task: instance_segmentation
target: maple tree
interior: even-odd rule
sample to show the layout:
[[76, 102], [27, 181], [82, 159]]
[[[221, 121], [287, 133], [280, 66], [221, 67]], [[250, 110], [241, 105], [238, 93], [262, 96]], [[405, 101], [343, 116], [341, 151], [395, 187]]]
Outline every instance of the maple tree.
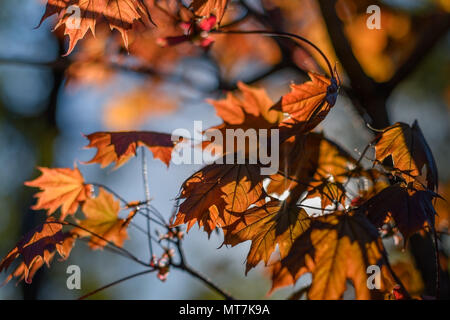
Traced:
[[[85, 240], [91, 249], [109, 249], [143, 266], [145, 270], [125, 279], [153, 272], [164, 282], [171, 268], [179, 269], [198, 279], [228, 300], [235, 298], [189, 265], [182, 247], [185, 234], [196, 224], [209, 236], [216, 230], [223, 237], [223, 246], [235, 246], [251, 241], [246, 260], [245, 274], [262, 263], [272, 281], [270, 293], [283, 287], [295, 285], [304, 274], [311, 274], [311, 284], [293, 294], [294, 299], [304, 295], [309, 299], [342, 299], [349, 288], [353, 288], [355, 299], [419, 299], [423, 285], [417, 272], [400, 263], [391, 265], [389, 253], [383, 240], [389, 238], [402, 239], [401, 248], [407, 248], [411, 237], [417, 234], [432, 236], [436, 261], [429, 261], [436, 269], [437, 278], [433, 299], [447, 294], [440, 286], [440, 275], [449, 272], [440, 267], [439, 255], [442, 251], [440, 235], [448, 224], [448, 212], [441, 208], [444, 195], [440, 194], [436, 161], [417, 121], [411, 125], [400, 122], [390, 125], [386, 114], [379, 116], [388, 96], [367, 98], [358, 90], [359, 80], [372, 91], [375, 86], [372, 78], [354, 75], [363, 71], [360, 65], [355, 72], [354, 62], [343, 62], [343, 68], [333, 67], [331, 62], [349, 51], [336, 46], [335, 53], [322, 41], [308, 37], [294, 27], [299, 18], [293, 13], [300, 5], [275, 0], [260, 2], [265, 14], [260, 13], [243, 1], [219, 0], [194, 0], [188, 3], [176, 0], [48, 0], [41, 22], [56, 14], [55, 31], [61, 30], [68, 39], [68, 47], [62, 59], [74, 59], [65, 70], [68, 84], [105, 82], [119, 69], [127, 69], [144, 74], [148, 82], [109, 104], [106, 122], [123, 131], [84, 132], [87, 149], [96, 149], [92, 159], [77, 165], [99, 164], [102, 169], [112, 165], [117, 170], [134, 157], [142, 156], [142, 174], [145, 185], [145, 199], [129, 202], [104, 184], [89, 182], [75, 164], [73, 169], [40, 167], [41, 175], [33, 180], [25, 182], [26, 186], [41, 189], [35, 195], [37, 202], [31, 209], [45, 211], [47, 220], [26, 234], [0, 263], [0, 270], [9, 272], [5, 284], [14, 278], [31, 283], [36, 272], [45, 265], [49, 266], [57, 252], [62, 259], [68, 259], [75, 244]], [[243, 143], [241, 151], [235, 142], [196, 141], [162, 132], [137, 130], [131, 126], [154, 114], [176, 111], [175, 101], [181, 100], [176, 89], [167, 98], [162, 94], [164, 81], [173, 81], [174, 64], [183, 59], [208, 54], [221, 76], [218, 82], [226, 97], [205, 100], [223, 122], [206, 130], [216, 130], [225, 135], [230, 130], [266, 130], [270, 139], [272, 130], [279, 130], [279, 167], [276, 173], [264, 175], [261, 170], [266, 164], [250, 159], [250, 142]], [[152, 206], [148, 186], [147, 151], [169, 168], [174, 152], [187, 141], [204, 152], [220, 146], [219, 160], [244, 153], [245, 162], [232, 164], [221, 162], [208, 164], [188, 177], [181, 186], [172, 215], [160, 212]], [[340, 89], [352, 93], [351, 101], [360, 108], [373, 138], [357, 158], [318, 129], [338, 101]], [[302, 73], [304, 81], [291, 82], [290, 91], [272, 99], [268, 91], [255, 83], [288, 66]], [[234, 64], [253, 49], [256, 59], [272, 66], [270, 70], [250, 80], [232, 82]], [[146, 219], [145, 229], [139, 226], [148, 238], [150, 258], [139, 258], [124, 247], [138, 214]], [[337, 23], [330, 15], [342, 14], [342, 0], [333, 8], [317, 1], [327, 26], [334, 27]], [[381, 271], [379, 288], [369, 289], [367, 269], [376, 265]], [[384, 80], [390, 71], [375, 70], [363, 63], [372, 77]], [[346, 24], [350, 39], [358, 21], [340, 17]], [[275, 14], [283, 15], [287, 28], [273, 23]], [[73, 17], [72, 5], [80, 9], [80, 17]], [[72, 29], [70, 19], [78, 19], [79, 27]], [[14, 270], [9, 269], [15, 260], [20, 260]], [[189, 85], [189, 79], [181, 79], [182, 85]], [[248, 39], [240, 45], [234, 45], [240, 39]], [[348, 77], [341, 83], [340, 73]], [[357, 48], [354, 53], [358, 55], [364, 48]], [[89, 29], [97, 38], [88, 37]], [[121, 33], [119, 41], [114, 29]], [[131, 62], [123, 52], [135, 59]], [[83, 296], [87, 298], [98, 290]]]

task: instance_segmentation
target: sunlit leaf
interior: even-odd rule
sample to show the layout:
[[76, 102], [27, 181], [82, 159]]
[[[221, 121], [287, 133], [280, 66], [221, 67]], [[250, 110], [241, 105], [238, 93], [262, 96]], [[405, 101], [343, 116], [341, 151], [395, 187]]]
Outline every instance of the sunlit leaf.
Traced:
[[114, 163], [116, 168], [127, 162], [132, 156], [136, 155], [136, 150], [138, 146], [146, 146], [152, 152], [154, 157], [159, 159], [168, 165], [171, 159], [171, 154], [175, 144], [171, 139], [171, 135], [167, 134], [148, 131], [133, 131], [129, 132], [98, 132], [90, 134], [86, 136], [90, 143], [86, 148], [97, 148], [97, 154], [87, 163], [99, 163], [102, 168]]
[[122, 246], [124, 242], [128, 237], [127, 231], [128, 221], [118, 217], [120, 210], [120, 205], [119, 201], [115, 200], [113, 196], [102, 188], [101, 187], [98, 196], [87, 201], [85, 203], [82, 208], [85, 217], [86, 218], [79, 223], [80, 228], [74, 228], [73, 232], [82, 237], [90, 237], [89, 246], [93, 249], [100, 249], [107, 245], [109, 240], [118, 246]]
[[295, 239], [304, 232], [310, 226], [310, 219], [304, 210], [296, 207], [290, 207], [285, 203], [275, 200], [258, 207], [254, 207], [243, 213], [241, 218], [229, 226], [225, 227], [226, 233], [224, 244], [234, 246], [244, 241], [251, 240], [252, 244], [249, 252], [247, 256], [246, 271], [247, 272], [263, 260], [266, 265], [278, 245], [280, 257], [284, 258], [290, 250]]
[[180, 206], [174, 225], [178, 225], [187, 223], [188, 230], [196, 223], [210, 234], [216, 227], [229, 225], [237, 219], [237, 214], [246, 211], [250, 205], [257, 203], [263, 199], [265, 194], [263, 188], [259, 165], [240, 164], [232, 165], [212, 164], [202, 169], [186, 180], [183, 184], [180, 198], [185, 200]]
[[85, 184], [84, 179], [78, 168], [73, 169], [67, 168], [57, 168], [53, 169], [40, 167], [39, 169], [42, 173], [42, 175], [33, 181], [24, 182], [26, 186], [37, 187], [43, 190], [35, 195], [38, 201], [32, 208], [36, 210], [46, 209], [49, 216], [56, 211], [61, 206], [61, 215], [60, 219], [64, 220], [67, 215], [73, 215], [77, 211], [79, 204], [87, 200], [90, 196], [93, 187]]
[[7, 278], [4, 283], [5, 284], [10, 281], [13, 277], [19, 278], [19, 281], [23, 279], [28, 283], [31, 283], [33, 277], [37, 270], [45, 264], [49, 265], [56, 251], [63, 259], [67, 258], [73, 246], [74, 241], [71, 235], [62, 233], [62, 224], [52, 218], [48, 218], [47, 221], [27, 233], [7, 255], [0, 263], [0, 272], [4, 270], [6, 271], [14, 260], [21, 256], [23, 261]]
[[[347, 287], [349, 280], [355, 289], [356, 299], [383, 298], [383, 294], [389, 292], [395, 283], [386, 270], [386, 254], [377, 231], [363, 215], [359, 214], [350, 215], [343, 212], [337, 212], [313, 219], [309, 229], [298, 237], [292, 246], [291, 250], [287, 256], [273, 266], [272, 279], [273, 283], [272, 290], [295, 283], [304, 273], [312, 273], [312, 284], [308, 292], [308, 299], [341, 299]], [[380, 267], [381, 275], [380, 289], [369, 290], [367, 283], [368, 277], [366, 270], [369, 265], [376, 265]]]
[[376, 155], [376, 159], [382, 163], [389, 155], [392, 159], [394, 168], [400, 170], [401, 175], [406, 182], [413, 182], [418, 177], [422, 175], [422, 170], [426, 167], [426, 182], [428, 189], [435, 191], [438, 181], [438, 174], [436, 164], [430, 148], [427, 143], [416, 120], [412, 126], [404, 123], [397, 123], [383, 130], [375, 146]]
[[[147, 8], [144, 1], [140, 0], [48, 0], [45, 13], [42, 18], [41, 22], [54, 14], [58, 14], [58, 21], [55, 28], [64, 27], [64, 34], [69, 36], [69, 46], [67, 54], [71, 53], [78, 41], [82, 39], [89, 30], [95, 35], [95, 26], [101, 19], [105, 18], [111, 29], [117, 29], [121, 34], [126, 48], [128, 45], [128, 39], [127, 30], [131, 29], [135, 20], [139, 20], [147, 22], [151, 19]], [[73, 6], [76, 6], [80, 11], [80, 16], [77, 17]]]

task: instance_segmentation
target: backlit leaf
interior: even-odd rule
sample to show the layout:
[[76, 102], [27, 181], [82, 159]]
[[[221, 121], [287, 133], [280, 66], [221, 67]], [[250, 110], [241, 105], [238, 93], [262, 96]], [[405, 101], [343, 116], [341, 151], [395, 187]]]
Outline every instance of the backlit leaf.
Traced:
[[262, 260], [266, 265], [278, 245], [280, 257], [284, 258], [290, 250], [295, 239], [304, 232], [310, 226], [310, 218], [304, 210], [296, 207], [290, 207], [284, 202], [274, 200], [259, 207], [255, 207], [250, 209], [244, 213], [241, 218], [231, 225], [225, 227], [226, 233], [224, 244], [234, 246], [244, 241], [251, 240], [252, 244], [247, 257], [246, 272], [257, 265]]
[[[139, 20], [146, 22], [151, 20], [149, 13], [144, 1], [140, 0], [48, 0], [45, 12], [41, 20], [41, 22], [54, 14], [58, 14], [58, 21], [55, 28], [63, 27], [65, 35], [68, 35], [70, 40], [67, 54], [70, 54], [79, 40], [83, 38], [89, 30], [95, 35], [95, 27], [98, 22], [105, 18], [111, 29], [117, 29], [121, 34], [126, 48], [128, 45], [128, 38], [127, 31], [131, 29], [134, 21]], [[80, 16], [76, 17], [73, 9], [75, 5], [80, 11]]]
[[62, 233], [62, 224], [52, 218], [48, 218], [46, 222], [28, 232], [7, 255], [0, 263], [0, 272], [4, 270], [6, 271], [14, 260], [21, 256], [23, 261], [4, 282], [4, 285], [14, 277], [18, 277], [20, 282], [23, 278], [27, 283], [31, 283], [33, 277], [36, 272], [44, 263], [48, 266], [57, 251], [63, 259], [67, 258], [73, 245], [73, 241], [72, 236]]
[[418, 231], [426, 225], [428, 225], [434, 228], [436, 212], [432, 204], [433, 199], [437, 197], [436, 193], [426, 190], [416, 190], [411, 188], [407, 188], [399, 184], [397, 184], [384, 189], [379, 193], [367, 201], [362, 207], [366, 212], [369, 218], [375, 226], [380, 227], [384, 224], [387, 218], [392, 218], [405, 238]]
[[115, 200], [113, 196], [102, 188], [101, 187], [98, 196], [90, 199], [83, 205], [82, 210], [86, 218], [79, 223], [80, 228], [73, 229], [74, 233], [82, 237], [90, 237], [89, 246], [93, 249], [100, 249], [107, 245], [108, 241], [112, 242], [118, 246], [122, 246], [124, 242], [128, 237], [127, 231], [128, 221], [118, 217], [120, 210], [120, 205], [119, 201]]
[[212, 164], [202, 169], [186, 180], [183, 184], [180, 198], [185, 200], [180, 206], [174, 225], [178, 225], [187, 223], [188, 230], [196, 223], [210, 234], [216, 227], [229, 225], [237, 219], [237, 214], [246, 211], [250, 205], [257, 203], [263, 199], [265, 194], [263, 188], [259, 165], [243, 164], [230, 165], [226, 164]]
[[[386, 270], [386, 254], [377, 231], [363, 215], [359, 214], [350, 215], [343, 212], [335, 212], [335, 213], [315, 218], [311, 222], [310, 228], [296, 239], [289, 254], [279, 262], [274, 265], [272, 271], [273, 290], [283, 286], [293, 284], [305, 273], [312, 273], [312, 284], [308, 292], [308, 299], [341, 299], [347, 287], [347, 281], [351, 281], [354, 288], [356, 299], [383, 298], [383, 294], [389, 292], [395, 283]], [[381, 285], [380, 289], [369, 290], [367, 283], [368, 277], [366, 270], [369, 265], [378, 265], [381, 270]]]
[[90, 143], [86, 148], [97, 148], [97, 153], [88, 163], [99, 163], [102, 168], [114, 163], [116, 168], [122, 165], [129, 160], [132, 156], [136, 155], [136, 150], [138, 146], [146, 146], [153, 154], [154, 158], [158, 158], [168, 166], [171, 159], [171, 154], [174, 147], [174, 143], [171, 139], [171, 135], [167, 134], [148, 131], [132, 131], [128, 132], [98, 132], [90, 134], [86, 136]]
[[338, 86], [335, 78], [329, 78], [310, 72], [309, 75], [312, 80], [301, 84], [291, 84], [291, 92], [283, 96], [272, 108], [289, 114], [291, 117], [282, 122], [282, 127], [290, 128], [297, 133], [304, 133], [312, 130], [324, 119], [336, 102]]
[[435, 191], [438, 181], [438, 174], [436, 164], [430, 148], [427, 143], [416, 120], [412, 127], [407, 124], [399, 122], [383, 130], [375, 146], [376, 159], [382, 163], [387, 157], [391, 156], [394, 167], [401, 171], [401, 175], [406, 182], [412, 182], [418, 177], [422, 175], [422, 170], [426, 167], [426, 184], [429, 189]]
[[336, 144], [322, 135], [317, 133], [310, 133], [304, 136], [296, 136], [286, 141], [281, 145], [280, 162], [280, 173], [276, 175], [271, 176], [271, 181], [267, 188], [267, 193], [281, 195], [285, 192], [296, 190], [296, 197], [300, 196], [303, 192], [307, 192], [306, 198], [312, 198], [319, 197], [323, 208], [338, 202], [345, 204], [346, 198], [344, 184], [348, 179], [349, 174], [356, 166], [356, 160], [352, 157], [344, 150]]
[[67, 168], [55, 168], [55, 169], [40, 167], [39, 169], [43, 174], [35, 180], [25, 182], [25, 186], [37, 187], [43, 190], [35, 195], [38, 201], [32, 208], [36, 210], [46, 209], [49, 216], [56, 211], [61, 206], [61, 215], [60, 220], [64, 220], [67, 215], [73, 215], [77, 211], [79, 204], [87, 200], [90, 196], [92, 188], [90, 185], [86, 185], [83, 177], [78, 168], [73, 169]]

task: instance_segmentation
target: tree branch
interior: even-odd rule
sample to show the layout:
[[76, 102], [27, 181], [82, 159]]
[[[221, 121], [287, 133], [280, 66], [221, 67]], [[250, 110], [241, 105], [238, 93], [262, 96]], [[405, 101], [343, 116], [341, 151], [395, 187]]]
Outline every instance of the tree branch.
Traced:
[[327, 26], [328, 32], [332, 43], [338, 57], [342, 65], [345, 70], [353, 88], [357, 88], [360, 90], [365, 92], [374, 89], [375, 83], [372, 78], [366, 75], [354, 54], [351, 45], [344, 32], [342, 23], [338, 17], [335, 11], [336, 0], [318, 0], [323, 17]]
[[198, 279], [204, 283], [213, 290], [221, 295], [227, 300], [235, 300], [234, 297], [229, 294], [224, 290], [220, 288], [208, 278], [192, 268], [188, 265], [187, 265], [181, 241], [179, 240], [175, 243], [180, 256], [180, 263], [178, 264], [171, 263], [172, 266], [188, 273], [193, 277]]

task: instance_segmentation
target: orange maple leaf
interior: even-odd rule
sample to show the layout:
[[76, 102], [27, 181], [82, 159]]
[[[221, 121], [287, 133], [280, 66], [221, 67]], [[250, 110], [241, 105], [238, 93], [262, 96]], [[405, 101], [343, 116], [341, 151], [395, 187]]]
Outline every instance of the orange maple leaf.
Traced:
[[[321, 217], [313, 218], [309, 229], [297, 238], [287, 256], [279, 262], [275, 263], [272, 268], [272, 291], [280, 287], [293, 284], [305, 273], [312, 273], [312, 284], [308, 292], [308, 299], [340, 299], [346, 290], [347, 280], [351, 280], [355, 290], [356, 299], [384, 298], [385, 294], [391, 290], [396, 283], [388, 272], [386, 261], [386, 253], [376, 230], [364, 215], [360, 214], [349, 215], [343, 212], [336, 212]], [[371, 265], [378, 265], [381, 270], [381, 289], [368, 290], [367, 277], [366, 268]]]
[[86, 218], [79, 223], [79, 228], [74, 228], [73, 233], [81, 237], [90, 237], [89, 246], [93, 249], [100, 249], [107, 245], [109, 241], [121, 247], [126, 239], [128, 238], [127, 229], [129, 221], [118, 217], [120, 210], [120, 203], [114, 199], [113, 195], [100, 188], [98, 196], [87, 200], [83, 205], [82, 210]]
[[44, 263], [48, 265], [57, 251], [63, 259], [67, 258], [74, 243], [73, 239], [70, 235], [62, 233], [62, 223], [48, 217], [47, 221], [27, 233], [7, 255], [0, 263], [0, 272], [4, 270], [6, 271], [13, 261], [22, 255], [23, 261], [4, 282], [4, 285], [14, 277], [18, 277], [19, 281], [23, 279], [30, 284], [35, 273]]
[[376, 159], [381, 162], [391, 156], [394, 168], [400, 170], [400, 174], [406, 182], [413, 182], [422, 175], [422, 169], [426, 167], [426, 179], [427, 187], [434, 192], [438, 183], [438, 174], [436, 164], [430, 148], [427, 143], [416, 120], [412, 126], [399, 122], [383, 130], [375, 146]]
[[281, 120], [282, 114], [275, 110], [269, 110], [274, 104], [263, 88], [250, 87], [242, 82], [238, 82], [237, 86], [240, 92], [240, 95], [229, 92], [224, 100], [216, 100], [208, 99], [207, 101], [215, 107], [218, 116], [222, 118], [227, 128], [232, 128], [234, 127], [246, 129], [251, 128], [257, 129], [264, 128], [271, 128]]
[[290, 138], [283, 143], [280, 148], [280, 168], [279, 173], [271, 176], [271, 180], [267, 188], [267, 193], [281, 195], [288, 190], [291, 194], [291, 197], [298, 197], [307, 191], [306, 198], [311, 198], [320, 197], [322, 208], [339, 201], [344, 205], [346, 200], [344, 184], [348, 179], [350, 172], [356, 168], [356, 160], [336, 144], [319, 133], [309, 133], [307, 134]]
[[38, 210], [44, 209], [49, 211], [47, 213], [49, 216], [61, 206], [61, 212], [60, 221], [64, 220], [67, 215], [73, 215], [77, 211], [79, 204], [89, 198], [93, 187], [84, 183], [84, 180], [82, 175], [78, 168], [73, 169], [67, 168], [58, 168], [52, 169], [50, 168], [41, 167], [37, 168], [42, 172], [42, 175], [34, 180], [25, 182], [25, 186], [37, 187], [43, 190], [35, 195], [38, 201], [31, 209]]
[[205, 230], [209, 234], [218, 226], [222, 227], [228, 225], [236, 220], [239, 214], [247, 210], [250, 205], [257, 203], [263, 199], [265, 194], [262, 184], [263, 177], [260, 174], [260, 167], [256, 165], [239, 164], [235, 165], [212, 164], [202, 169], [194, 174], [183, 183], [182, 190], [180, 198], [185, 200], [180, 206], [174, 223], [172, 224], [175, 226], [187, 223], [188, 230], [196, 223]]
[[291, 134], [305, 133], [315, 128], [326, 116], [335, 103], [337, 98], [338, 85], [335, 78], [329, 78], [310, 72], [308, 74], [312, 81], [308, 81], [303, 84], [291, 84], [291, 92], [283, 96], [273, 107], [273, 109], [283, 111], [291, 116], [285, 120], [280, 124], [281, 128]]
[[283, 258], [287, 255], [293, 243], [297, 237], [308, 229], [310, 223], [310, 219], [304, 210], [294, 206], [290, 207], [286, 202], [281, 202], [277, 200], [273, 200], [260, 207], [255, 207], [248, 210], [242, 214], [241, 218], [234, 223], [225, 227], [225, 235], [224, 244], [234, 246], [240, 243], [248, 240], [252, 241], [251, 247], [247, 256], [246, 273], [252, 268], [256, 266], [260, 261], [264, 261], [266, 265], [278, 245], [280, 257]]
[[168, 166], [171, 159], [171, 154], [175, 144], [171, 139], [171, 135], [167, 134], [148, 131], [132, 131], [128, 132], [98, 132], [85, 136], [90, 142], [86, 148], [97, 148], [97, 153], [88, 163], [99, 163], [102, 168], [107, 166], [112, 163], [115, 163], [115, 168], [119, 167], [129, 160], [132, 156], [136, 155], [136, 150], [138, 146], [146, 146], [153, 154], [154, 158], [158, 158]]
[[[221, 154], [227, 154], [227, 147], [231, 144], [225, 140], [230, 138], [226, 130], [232, 130], [265, 129], [276, 128], [277, 124], [282, 120], [283, 114], [276, 110], [269, 110], [273, 106], [273, 102], [263, 88], [258, 88], [249, 86], [239, 81], [237, 85], [239, 90], [237, 93], [228, 92], [226, 99], [216, 100], [209, 99], [206, 101], [213, 105], [216, 110], [217, 115], [222, 118], [224, 122], [221, 125], [213, 127], [207, 130], [219, 130], [224, 138], [222, 142], [215, 142], [205, 141], [202, 145], [204, 148], [208, 146], [212, 147], [212, 149], [221, 150]], [[234, 146], [233, 150], [246, 153], [250, 150], [249, 140], [241, 147], [235, 140], [231, 142]], [[241, 148], [245, 148], [245, 150], [237, 150]], [[269, 135], [272, 133], [269, 129]], [[233, 140], [234, 136], [230, 136]]]
[[[152, 20], [144, 1], [140, 0], [48, 0], [45, 12], [41, 20], [41, 24], [47, 18], [55, 14], [58, 14], [58, 21], [55, 28], [64, 27], [64, 35], [68, 35], [70, 40], [67, 55], [71, 53], [79, 40], [83, 38], [89, 30], [95, 35], [95, 26], [101, 19], [105, 18], [111, 29], [117, 29], [121, 34], [125, 47], [128, 47], [128, 39], [127, 30], [131, 29], [135, 20], [140, 20], [148, 23]], [[80, 16], [74, 16], [78, 13], [72, 9], [78, 7]]]

